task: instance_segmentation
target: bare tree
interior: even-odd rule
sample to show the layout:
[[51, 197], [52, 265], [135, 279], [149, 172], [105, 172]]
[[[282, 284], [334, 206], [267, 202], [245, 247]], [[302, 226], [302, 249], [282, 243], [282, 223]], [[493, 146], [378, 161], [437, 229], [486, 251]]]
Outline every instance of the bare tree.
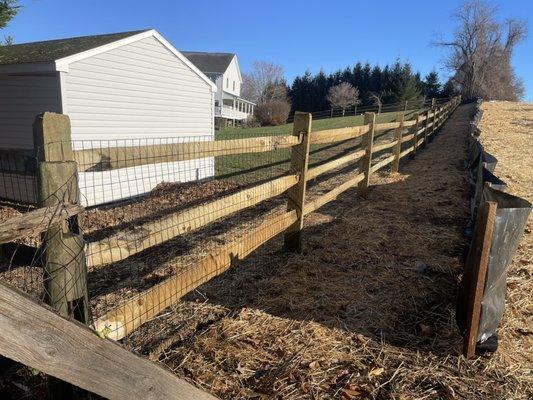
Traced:
[[526, 37], [526, 26], [524, 21], [511, 19], [503, 23], [497, 22], [496, 17], [497, 9], [488, 5], [480, 0], [469, 0], [461, 5], [453, 15], [458, 25], [452, 40], [440, 40], [435, 44], [450, 49], [445, 61], [445, 66], [454, 73], [452, 79], [459, 87], [463, 95], [468, 99], [479, 97], [490, 99], [519, 100], [523, 95], [523, 87], [521, 80], [517, 78], [511, 65], [512, 53], [517, 44]]
[[357, 88], [346, 82], [343, 82], [339, 84], [331, 87], [328, 91], [327, 99], [330, 104], [332, 108], [342, 108], [342, 115], [345, 116], [345, 109], [360, 103], [359, 98], [359, 93]]
[[291, 108], [291, 104], [288, 98], [287, 92], [287, 88], [284, 82], [275, 82], [267, 85], [260, 99], [256, 108], [256, 116], [261, 125], [278, 125], [283, 124], [287, 121]]
[[273, 63], [262, 61], [255, 61], [251, 72], [243, 75], [243, 85], [241, 93], [243, 97], [256, 103], [255, 113], [258, 120], [262, 125], [277, 125], [285, 123], [288, 117], [291, 107], [287, 94], [287, 88], [282, 67]]
[[381, 91], [379, 92], [370, 92], [369, 96], [373, 103], [373, 104], [378, 106], [378, 114], [380, 114], [382, 108], [383, 102], [382, 100], [385, 95], [385, 92]]
[[277, 84], [284, 82], [284, 72], [282, 67], [273, 63], [262, 61], [254, 61], [252, 72], [243, 74], [243, 85], [241, 93], [244, 98], [259, 104], [263, 100], [268, 100], [263, 96], [268, 95], [272, 98], [283, 97], [282, 93], [273, 92], [266, 90], [270, 87], [276, 89], [281, 88]]

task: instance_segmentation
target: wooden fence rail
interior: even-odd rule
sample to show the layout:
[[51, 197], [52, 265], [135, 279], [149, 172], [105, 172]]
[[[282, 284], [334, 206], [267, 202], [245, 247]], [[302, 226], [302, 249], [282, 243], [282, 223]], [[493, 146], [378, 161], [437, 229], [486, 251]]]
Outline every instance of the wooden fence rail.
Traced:
[[0, 281], [0, 323], [1, 329], [0, 354], [11, 359], [109, 399], [126, 400], [134, 398], [144, 399], [203, 400], [214, 400], [214, 397], [198, 389], [167, 371], [149, 361], [139, 357], [109, 340], [100, 338], [91, 330], [80, 324], [65, 319], [31, 300], [24, 294]]
[[3, 222], [0, 229], [0, 244], [11, 242], [17, 239], [29, 236], [35, 236], [50, 228], [63, 223], [73, 216], [80, 214], [84, 211], [84, 207], [80, 205], [74, 204], [63, 203], [56, 206], [40, 208], [28, 212], [11, 218]]

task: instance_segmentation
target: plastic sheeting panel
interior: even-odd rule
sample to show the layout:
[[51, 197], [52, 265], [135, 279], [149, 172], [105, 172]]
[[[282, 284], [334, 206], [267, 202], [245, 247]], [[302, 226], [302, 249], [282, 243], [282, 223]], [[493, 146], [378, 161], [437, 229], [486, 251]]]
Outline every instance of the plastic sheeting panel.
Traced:
[[484, 342], [495, 334], [504, 313], [507, 282], [507, 270], [517, 249], [525, 228], [532, 205], [526, 200], [486, 186], [483, 192], [483, 201], [497, 202], [496, 218], [494, 224], [491, 247], [483, 297], [481, 303], [481, 314], [477, 337], [478, 342]]
[[[482, 145], [478, 139], [473, 136], [467, 164], [469, 171], [469, 180], [472, 189], [471, 206], [471, 218], [472, 222], [476, 221], [477, 212], [482, 202], [495, 202], [497, 205], [484, 289], [481, 302], [481, 311], [477, 334], [477, 343], [481, 348], [491, 337], [496, 345], [491, 346], [494, 351], [498, 343], [496, 332], [504, 313], [507, 283], [507, 270], [516, 251], [525, 228], [532, 206], [529, 202], [522, 198], [514, 196], [504, 192], [507, 185], [494, 174], [497, 161], [495, 157], [485, 152]], [[467, 319], [473, 317], [468, 315], [468, 307], [469, 301], [474, 294], [472, 290], [473, 271], [465, 271], [458, 296], [456, 320], [463, 335], [467, 325]], [[473, 239], [469, 253], [469, 258], [476, 253], [472, 251]], [[467, 265], [475, 264], [475, 260], [467, 259]], [[474, 232], [473, 228], [467, 231]]]

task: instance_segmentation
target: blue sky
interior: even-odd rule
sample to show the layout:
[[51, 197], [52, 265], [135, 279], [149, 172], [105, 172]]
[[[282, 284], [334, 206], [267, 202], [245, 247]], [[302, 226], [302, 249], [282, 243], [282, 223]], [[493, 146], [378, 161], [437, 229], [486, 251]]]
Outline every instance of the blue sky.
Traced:
[[[445, 73], [441, 70], [442, 50], [430, 44], [440, 34], [451, 34], [453, 27], [450, 15], [461, 1], [457, 0], [430, 2], [420, 0], [388, 1], [312, 1], [270, 0], [266, 1], [198, 0], [193, 1], [167, 0], [136, 1], [128, 0], [22, 0], [23, 9], [13, 22], [0, 34], [13, 36], [16, 43], [84, 35], [115, 32], [145, 28], [155, 28], [180, 50], [236, 52], [243, 71], [248, 70], [254, 60], [272, 61], [283, 66], [289, 82], [297, 75], [309, 70], [315, 73], [322, 68], [327, 72], [353, 65], [358, 61], [383, 64], [392, 63], [398, 57], [409, 62], [424, 75], [435, 67], [442, 77]], [[533, 0], [502, 0], [490, 3], [498, 5], [501, 19], [518, 17], [528, 20], [530, 37], [518, 47], [513, 61], [518, 75], [524, 79], [526, 86], [526, 100], [533, 101]]]

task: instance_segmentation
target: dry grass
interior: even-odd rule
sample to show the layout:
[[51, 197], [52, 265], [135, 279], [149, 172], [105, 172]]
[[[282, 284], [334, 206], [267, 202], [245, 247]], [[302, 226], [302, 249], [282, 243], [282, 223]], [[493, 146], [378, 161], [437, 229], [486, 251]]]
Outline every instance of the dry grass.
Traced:
[[[510, 102], [484, 102], [481, 107], [484, 112], [480, 125], [482, 142], [486, 150], [499, 160], [494, 173], [508, 184], [508, 192], [533, 202], [533, 104]], [[500, 332], [501, 348], [499, 355], [515, 367], [516, 373], [528, 378], [530, 385], [533, 385], [532, 371], [533, 359], [533, 279], [533, 215], [530, 215], [523, 237], [509, 270], [508, 276], [507, 307]]]
[[[439, 399], [443, 398], [524, 399], [533, 397], [527, 357], [516, 358], [528, 336], [527, 325], [522, 327], [521, 339], [504, 344], [495, 356], [466, 362], [460, 354], [462, 340], [455, 325], [455, 296], [466, 240], [462, 232], [468, 218], [468, 192], [463, 165], [468, 124], [473, 108], [463, 105], [454, 115], [434, 141], [413, 160], [402, 166], [402, 174], [377, 176], [368, 200], [361, 200], [352, 190], [306, 219], [305, 252], [301, 255], [282, 253], [280, 239], [276, 239], [226, 273], [207, 284], [155, 320], [147, 324], [129, 337], [125, 345], [165, 365], [177, 374], [225, 399], [269, 398], [292, 399], [374, 398], [385, 399]], [[525, 309], [507, 316], [524, 321]]]

